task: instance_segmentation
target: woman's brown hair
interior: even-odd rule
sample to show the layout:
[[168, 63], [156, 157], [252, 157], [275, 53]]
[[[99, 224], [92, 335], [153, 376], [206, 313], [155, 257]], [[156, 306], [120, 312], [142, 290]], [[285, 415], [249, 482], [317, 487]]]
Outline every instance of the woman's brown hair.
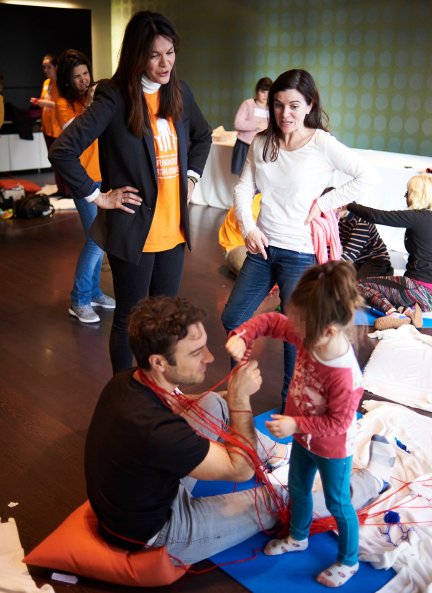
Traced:
[[[132, 17], [126, 28], [122, 44], [118, 66], [112, 78], [119, 87], [125, 99], [128, 124], [132, 133], [139, 138], [149, 133], [150, 123], [148, 111], [143, 92], [141, 78], [145, 74], [155, 38], [160, 35], [172, 41], [175, 53], [179, 50], [179, 38], [172, 24], [163, 15], [149, 11], [139, 11]], [[180, 85], [176, 78], [175, 63], [168, 83], [161, 86], [160, 91], [160, 102], [158, 116], [166, 119], [170, 117], [175, 121], [179, 119], [183, 106], [183, 97]]]
[[321, 106], [319, 93], [313, 78], [308, 71], [298, 69], [292, 69], [281, 74], [273, 83], [270, 88], [268, 97], [269, 119], [268, 129], [260, 133], [266, 137], [263, 153], [263, 157], [266, 162], [269, 151], [271, 162], [277, 159], [279, 151], [279, 140], [282, 136], [279, 126], [277, 124], [274, 112], [274, 106], [275, 94], [282, 91], [293, 89], [297, 90], [304, 98], [307, 104], [312, 106], [310, 113], [306, 115], [304, 122], [305, 127], [313, 129], [320, 129], [328, 131], [327, 127], [329, 120], [328, 116]]
[[75, 49], [68, 49], [61, 53], [58, 59], [57, 66], [57, 86], [60, 96], [66, 99], [71, 105], [76, 101], [83, 101], [82, 93], [76, 88], [73, 82], [73, 71], [75, 67], [82, 65], [86, 66], [90, 75], [90, 88], [94, 83], [91, 62], [85, 54]]

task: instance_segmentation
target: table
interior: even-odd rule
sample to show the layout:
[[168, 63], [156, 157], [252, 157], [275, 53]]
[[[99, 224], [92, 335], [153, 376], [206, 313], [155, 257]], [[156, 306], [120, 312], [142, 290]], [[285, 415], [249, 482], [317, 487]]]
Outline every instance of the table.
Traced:
[[[359, 203], [386, 210], [406, 208], [405, 194], [407, 181], [414, 175], [425, 172], [427, 167], [432, 167], [432, 158], [421, 156], [380, 151], [359, 149], [353, 149], [376, 168], [380, 176], [380, 182], [371, 190], [370, 195], [359, 201]], [[198, 183], [193, 194], [192, 202], [225, 209], [229, 209], [232, 205], [234, 188], [239, 179], [230, 172], [232, 149], [235, 141], [231, 138], [213, 142], [202, 179]], [[378, 229], [389, 250], [402, 253], [406, 253], [404, 246], [404, 229], [395, 228], [378, 225]], [[333, 185], [338, 186], [348, 180], [349, 176], [336, 172], [333, 181]]]
[[212, 206], [225, 209], [229, 209], [232, 205], [233, 201], [233, 190], [240, 177], [231, 174], [231, 163], [232, 151], [234, 144], [234, 140], [230, 139], [229, 140], [213, 141], [203, 175], [193, 192], [192, 203]]

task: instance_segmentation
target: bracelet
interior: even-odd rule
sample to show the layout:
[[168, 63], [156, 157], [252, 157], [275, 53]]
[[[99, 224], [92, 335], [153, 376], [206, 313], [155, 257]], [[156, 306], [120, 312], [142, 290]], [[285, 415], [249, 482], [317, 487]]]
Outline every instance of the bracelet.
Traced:
[[194, 185], [195, 186], [197, 182], [197, 178], [196, 178], [192, 176], [188, 175], [187, 177]]

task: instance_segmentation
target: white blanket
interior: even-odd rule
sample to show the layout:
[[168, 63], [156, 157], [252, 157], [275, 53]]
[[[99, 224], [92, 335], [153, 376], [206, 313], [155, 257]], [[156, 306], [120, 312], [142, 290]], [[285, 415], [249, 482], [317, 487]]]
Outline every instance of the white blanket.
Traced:
[[[354, 465], [365, 466], [368, 460], [370, 439], [373, 434], [382, 434], [395, 444], [395, 437], [405, 445], [409, 453], [395, 445], [397, 460], [391, 479], [391, 489], [381, 495], [377, 504], [370, 509], [370, 514], [379, 512], [377, 516], [368, 518], [366, 524], [360, 527], [360, 559], [371, 562], [376, 568], [387, 568], [392, 567], [399, 573], [378, 593], [432, 593], [432, 461], [430, 453], [432, 449], [432, 419], [419, 414], [396, 404], [378, 402], [369, 400], [363, 404], [368, 413], [359, 421], [358, 444]], [[396, 524], [390, 528], [391, 540], [380, 532], [379, 528], [383, 529], [383, 516], [389, 509], [399, 513], [402, 529]], [[398, 491], [406, 482], [410, 483]]]
[[24, 556], [24, 552], [21, 546], [16, 524], [13, 518], [9, 518], [7, 522], [0, 522], [0, 593], [55, 593], [51, 585], [46, 584], [38, 588], [28, 572], [27, 567], [22, 561]]
[[404, 325], [399, 328], [376, 332], [372, 335], [377, 336], [380, 342], [374, 350], [364, 370], [364, 387], [369, 391], [392, 401], [416, 408], [432, 411], [432, 336], [422, 334], [410, 325]]

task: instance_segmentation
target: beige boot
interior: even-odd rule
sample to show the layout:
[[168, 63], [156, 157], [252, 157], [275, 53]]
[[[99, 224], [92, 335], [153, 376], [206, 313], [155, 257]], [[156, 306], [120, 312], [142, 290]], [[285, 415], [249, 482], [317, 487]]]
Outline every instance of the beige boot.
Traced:
[[376, 319], [373, 327], [377, 330], [384, 330], [393, 328], [397, 328], [403, 325], [411, 323], [411, 319], [406, 316], [402, 316], [398, 313], [391, 313], [393, 314], [383, 316]]
[[409, 308], [405, 309], [404, 313], [406, 316], [410, 318], [412, 324], [417, 328], [421, 328], [423, 325], [423, 318], [421, 309], [417, 302], [416, 304], [415, 302], [414, 308]]

